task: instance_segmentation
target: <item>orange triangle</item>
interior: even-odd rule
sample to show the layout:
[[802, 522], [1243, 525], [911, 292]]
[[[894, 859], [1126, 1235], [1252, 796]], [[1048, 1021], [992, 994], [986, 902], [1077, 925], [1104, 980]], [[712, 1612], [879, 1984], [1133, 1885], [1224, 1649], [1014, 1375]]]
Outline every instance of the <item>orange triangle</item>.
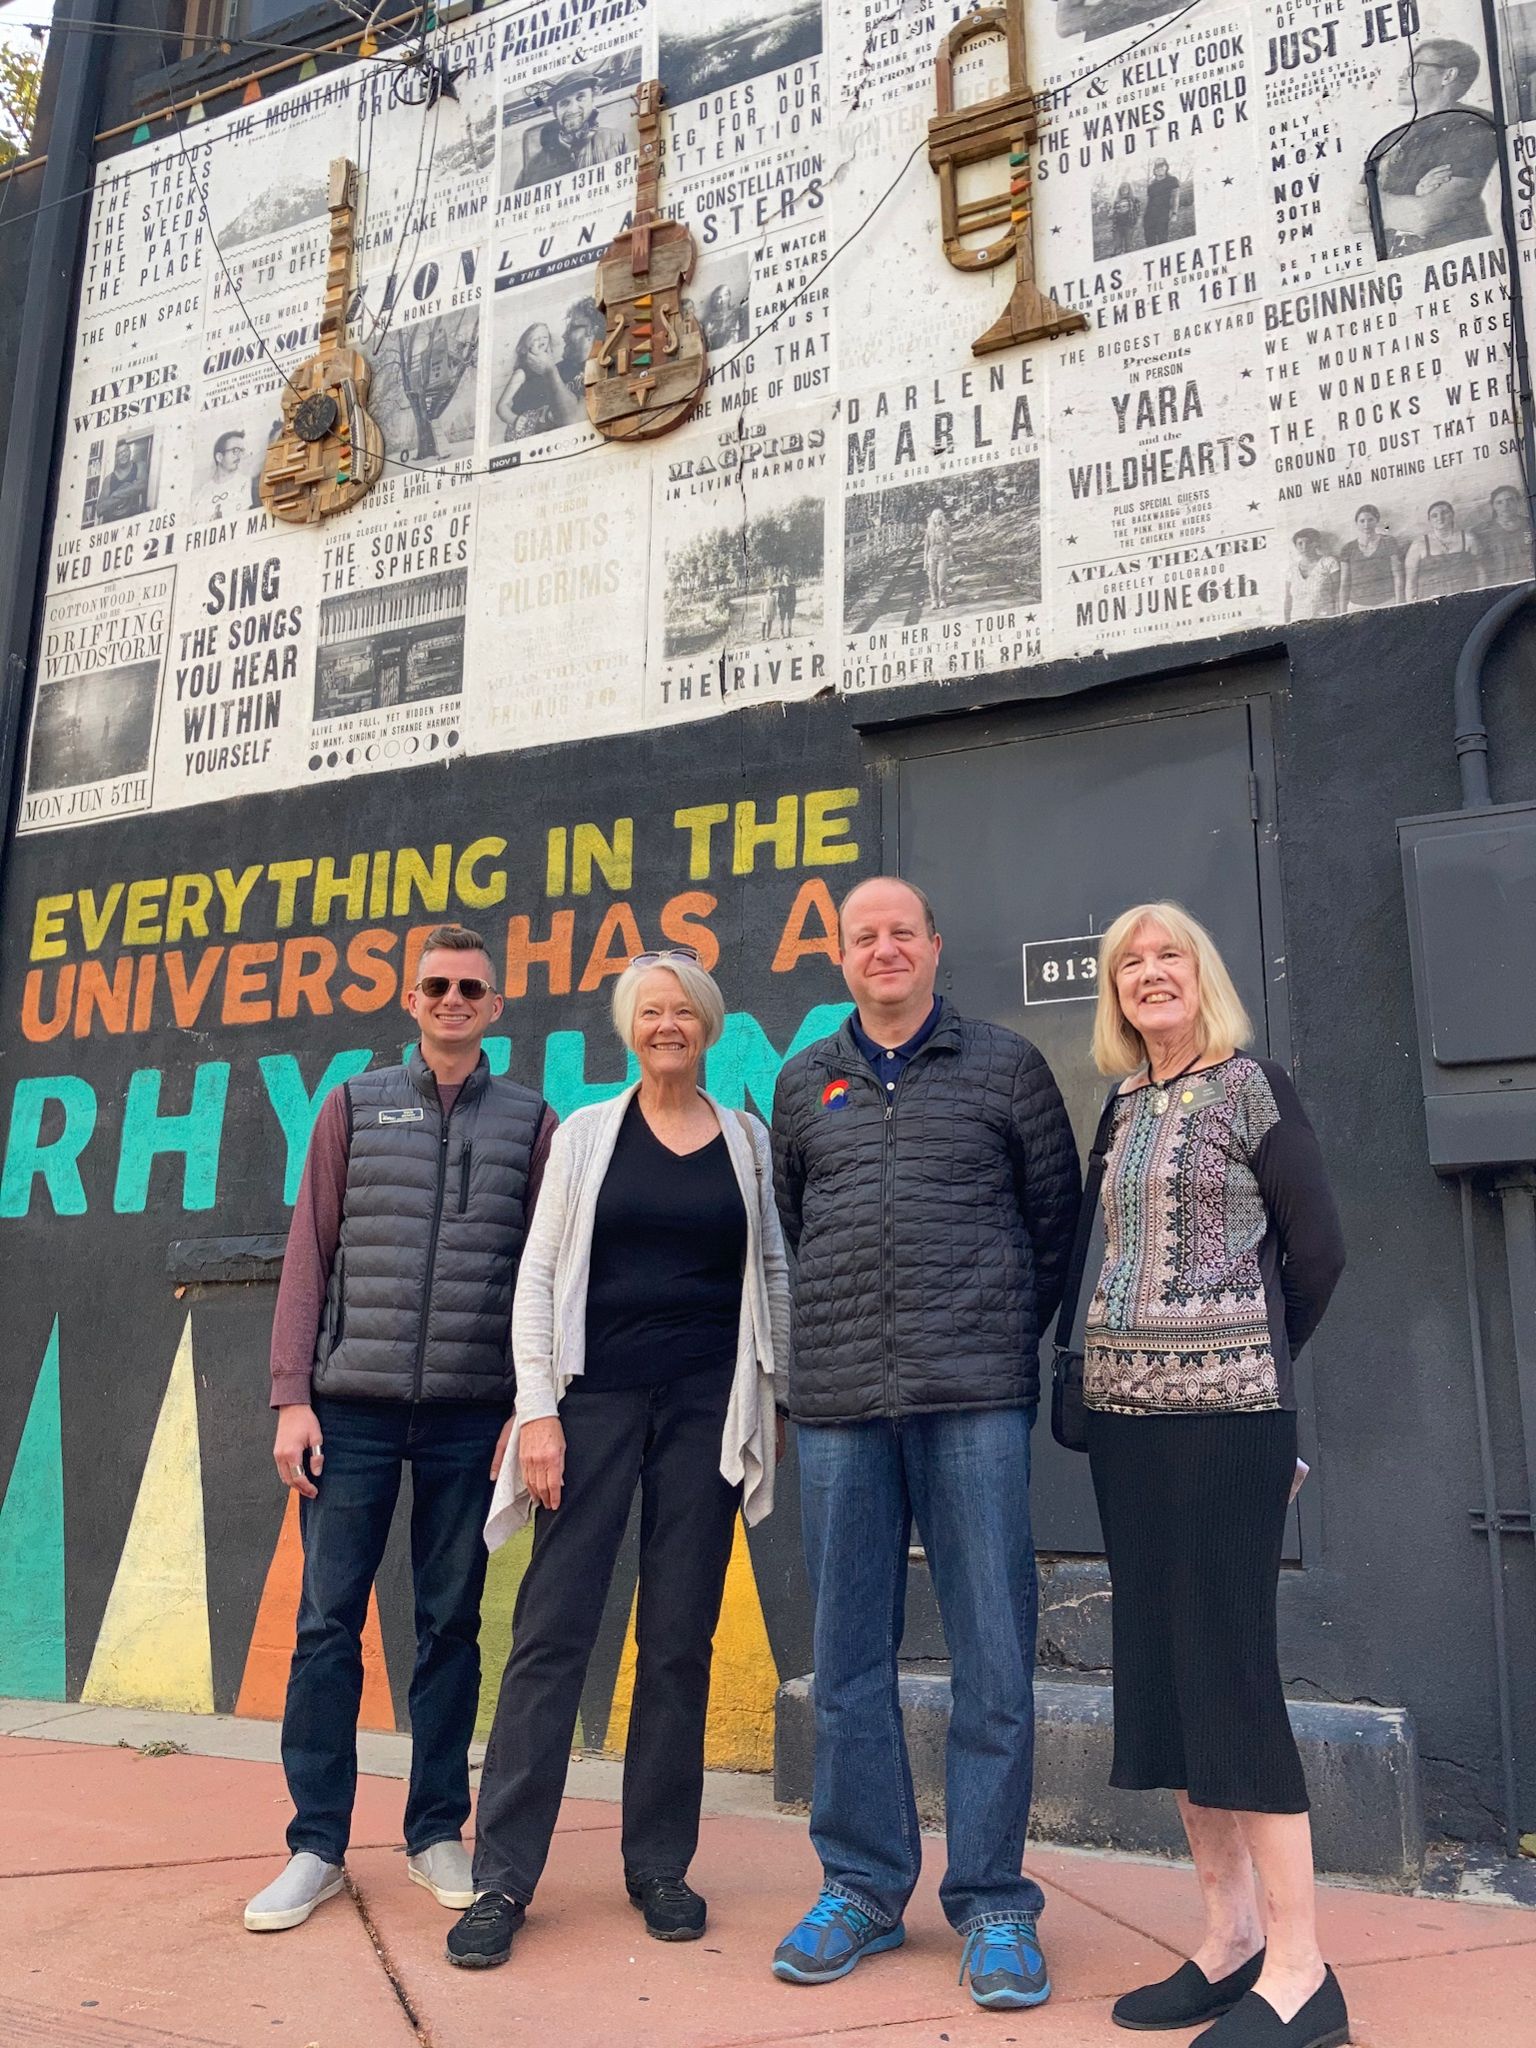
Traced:
[[[303, 1554], [297, 1493], [290, 1490], [284, 1517], [258, 1610], [235, 1711], [239, 1717], [281, 1719], [296, 1633], [296, 1618], [302, 1581]], [[375, 1593], [371, 1591], [362, 1640], [363, 1688], [359, 1726], [393, 1732], [396, 1724]]]

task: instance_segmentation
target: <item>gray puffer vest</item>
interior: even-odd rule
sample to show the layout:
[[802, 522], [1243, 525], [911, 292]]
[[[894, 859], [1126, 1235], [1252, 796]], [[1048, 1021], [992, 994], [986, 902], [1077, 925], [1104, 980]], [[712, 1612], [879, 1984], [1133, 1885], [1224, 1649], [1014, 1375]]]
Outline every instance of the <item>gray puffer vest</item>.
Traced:
[[463, 1400], [511, 1406], [516, 1392], [509, 1331], [512, 1296], [525, 1234], [529, 1165], [545, 1105], [535, 1091], [491, 1075], [484, 1055], [443, 1118], [436, 1083], [417, 1046], [406, 1065], [372, 1069], [347, 1084], [350, 1147], [342, 1226], [316, 1349], [312, 1386], [318, 1395], [410, 1400]]
[[1037, 1341], [1057, 1307], [1079, 1206], [1080, 1178], [1071, 1126], [1049, 1066], [1036, 1047], [1009, 1029], [961, 1016], [946, 1000], [937, 1023], [888, 1098], [847, 1025], [788, 1061], [779, 1076], [773, 1114], [776, 1188], [786, 1236], [798, 1255], [788, 1406], [797, 1422], [841, 1422], [938, 1410], [1021, 1406], [1038, 1400]]

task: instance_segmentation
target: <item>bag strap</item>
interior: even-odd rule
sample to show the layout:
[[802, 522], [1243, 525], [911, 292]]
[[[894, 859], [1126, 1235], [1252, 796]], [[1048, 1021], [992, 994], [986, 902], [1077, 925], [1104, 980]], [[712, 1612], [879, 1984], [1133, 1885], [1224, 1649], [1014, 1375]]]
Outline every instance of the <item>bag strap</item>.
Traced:
[[1089, 1158], [1076, 1231], [1067, 1267], [1062, 1298], [1056, 1324], [1055, 1347], [1057, 1351], [1069, 1351], [1078, 1310], [1088, 1250], [1092, 1237], [1112, 1127], [1114, 1108], [1120, 1091], [1118, 1083], [1108, 1094], [1102, 1109]]

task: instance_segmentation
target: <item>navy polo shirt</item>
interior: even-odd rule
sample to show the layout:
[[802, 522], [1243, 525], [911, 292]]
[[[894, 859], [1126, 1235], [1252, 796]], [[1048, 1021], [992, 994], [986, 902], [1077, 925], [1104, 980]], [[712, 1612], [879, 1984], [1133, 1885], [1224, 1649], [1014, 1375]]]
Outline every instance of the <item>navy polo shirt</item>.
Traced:
[[870, 1039], [862, 1027], [856, 1009], [850, 1020], [852, 1035], [866, 1061], [888, 1093], [893, 1093], [907, 1064], [931, 1035], [939, 1019], [942, 1001], [935, 995], [930, 1013], [918, 1029], [902, 1045], [889, 1049], [883, 1048]]

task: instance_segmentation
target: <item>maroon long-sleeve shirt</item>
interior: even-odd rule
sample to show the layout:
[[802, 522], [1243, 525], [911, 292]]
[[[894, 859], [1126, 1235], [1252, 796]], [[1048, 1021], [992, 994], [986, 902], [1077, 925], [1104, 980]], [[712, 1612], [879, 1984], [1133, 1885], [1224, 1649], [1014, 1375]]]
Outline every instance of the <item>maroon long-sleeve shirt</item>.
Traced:
[[[287, 1240], [274, 1317], [271, 1347], [271, 1406], [309, 1404], [314, 1353], [332, 1267], [338, 1248], [347, 1176], [349, 1145], [345, 1088], [338, 1085], [326, 1097], [313, 1130]], [[531, 1157], [525, 1208], [531, 1222], [557, 1117], [547, 1106], [538, 1128]], [[439, 1084], [438, 1092], [445, 1118], [458, 1097], [460, 1086]]]

